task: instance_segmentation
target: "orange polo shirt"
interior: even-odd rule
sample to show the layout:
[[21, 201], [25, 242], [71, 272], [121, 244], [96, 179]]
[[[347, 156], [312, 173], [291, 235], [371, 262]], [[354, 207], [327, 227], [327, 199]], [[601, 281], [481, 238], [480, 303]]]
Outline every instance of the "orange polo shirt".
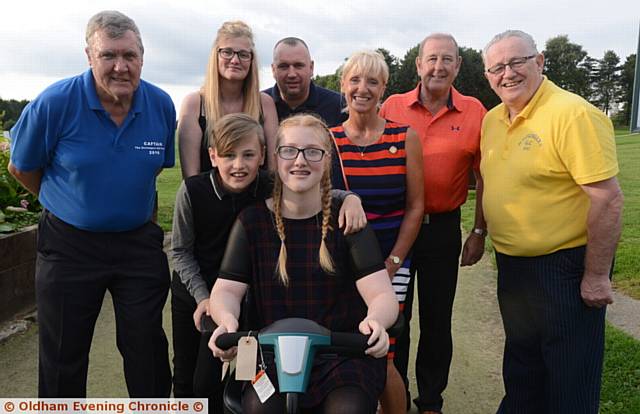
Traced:
[[392, 95], [384, 102], [380, 111], [380, 116], [395, 122], [408, 125], [417, 132], [422, 144], [424, 176], [424, 197], [425, 213], [442, 213], [454, 210], [466, 201], [469, 182], [468, 174], [471, 168], [478, 170], [480, 161], [480, 136], [482, 120], [487, 111], [477, 98], [462, 95], [452, 86], [448, 104], [433, 116], [419, 101], [421, 83], [414, 90], [401, 94]]

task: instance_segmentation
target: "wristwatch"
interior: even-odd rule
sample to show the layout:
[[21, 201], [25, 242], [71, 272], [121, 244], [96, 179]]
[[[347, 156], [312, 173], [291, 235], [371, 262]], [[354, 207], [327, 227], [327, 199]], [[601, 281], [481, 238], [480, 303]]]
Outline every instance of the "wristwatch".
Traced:
[[389, 255], [389, 258], [393, 264], [397, 265], [401, 263], [401, 259], [397, 256], [393, 255]]
[[473, 233], [481, 236], [485, 236], [487, 235], [487, 231], [486, 229], [478, 228], [474, 228], [473, 231]]

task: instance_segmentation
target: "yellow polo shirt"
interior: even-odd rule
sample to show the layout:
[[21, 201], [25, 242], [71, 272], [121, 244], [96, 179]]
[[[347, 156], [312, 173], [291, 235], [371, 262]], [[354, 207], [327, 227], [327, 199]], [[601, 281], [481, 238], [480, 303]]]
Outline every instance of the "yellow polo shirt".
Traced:
[[536, 256], [548, 254], [558, 250], [585, 245], [587, 241], [587, 215], [590, 205], [589, 199], [580, 186], [614, 177], [618, 172], [613, 126], [607, 116], [579, 96], [561, 89], [545, 78], [530, 102], [514, 120], [510, 121], [507, 109], [502, 103], [490, 111], [484, 118], [481, 136], [481, 172], [484, 181], [483, 210], [493, 244], [498, 252], [515, 256]]

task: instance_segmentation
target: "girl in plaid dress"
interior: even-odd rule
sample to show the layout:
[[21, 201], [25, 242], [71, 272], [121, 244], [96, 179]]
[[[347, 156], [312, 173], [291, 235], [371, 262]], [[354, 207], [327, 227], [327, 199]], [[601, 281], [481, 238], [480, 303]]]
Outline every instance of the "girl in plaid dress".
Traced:
[[[215, 347], [215, 338], [222, 333], [237, 331], [241, 299], [251, 285], [261, 327], [286, 317], [300, 317], [313, 320], [332, 330], [358, 332], [371, 335], [367, 358], [338, 358], [315, 361], [307, 393], [299, 399], [301, 408], [310, 412], [341, 413], [374, 413], [386, 377], [384, 357], [388, 349], [388, 336], [386, 330], [397, 318], [398, 306], [374, 234], [368, 228], [352, 236], [345, 236], [339, 231], [330, 194], [330, 168], [331, 134], [321, 121], [311, 115], [300, 115], [284, 120], [276, 136], [276, 162], [277, 172], [273, 198], [246, 209], [240, 214], [232, 230], [221, 268], [210, 299], [210, 311], [218, 327], [211, 336], [210, 346], [216, 355], [226, 360], [235, 356], [235, 350], [223, 351]], [[252, 387], [246, 386], [242, 397], [243, 413], [282, 413], [285, 399], [278, 393], [261, 404]], [[267, 358], [267, 374], [273, 383], [277, 380], [272, 360]]]

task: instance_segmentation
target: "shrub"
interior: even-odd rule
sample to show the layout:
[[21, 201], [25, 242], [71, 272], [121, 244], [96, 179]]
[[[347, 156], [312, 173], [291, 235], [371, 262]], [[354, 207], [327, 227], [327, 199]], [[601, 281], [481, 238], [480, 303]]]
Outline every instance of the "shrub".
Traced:
[[5, 233], [12, 232], [29, 225], [37, 223], [42, 207], [35, 196], [22, 187], [8, 171], [7, 169], [10, 157], [8, 141], [0, 136], [0, 233]]

